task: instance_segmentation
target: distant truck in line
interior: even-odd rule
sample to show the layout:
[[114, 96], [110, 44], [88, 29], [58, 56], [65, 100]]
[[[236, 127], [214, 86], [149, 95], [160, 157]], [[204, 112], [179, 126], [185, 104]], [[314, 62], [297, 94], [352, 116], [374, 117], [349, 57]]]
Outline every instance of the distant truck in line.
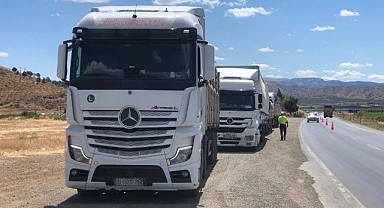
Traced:
[[324, 108], [324, 118], [328, 117], [333, 118], [333, 107], [330, 105], [325, 105]]
[[271, 119], [272, 124], [272, 128], [276, 128], [279, 127], [278, 117], [280, 116], [281, 112], [281, 104], [280, 106], [281, 101], [279, 97], [274, 94], [274, 92], [269, 92], [269, 100], [270, 104], [269, 115]]
[[218, 133], [218, 146], [234, 147], [236, 146], [256, 148], [259, 143], [263, 141], [266, 135], [272, 132], [272, 120], [269, 115], [270, 107], [268, 88], [261, 75], [259, 66], [254, 65], [252, 66], [216, 66], [217, 71], [220, 73], [220, 127]]

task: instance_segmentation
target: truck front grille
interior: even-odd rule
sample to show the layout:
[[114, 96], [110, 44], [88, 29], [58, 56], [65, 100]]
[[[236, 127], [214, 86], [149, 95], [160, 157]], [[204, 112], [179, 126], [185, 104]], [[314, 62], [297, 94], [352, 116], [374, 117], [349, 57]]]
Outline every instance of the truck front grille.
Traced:
[[140, 111], [141, 117], [141, 122], [135, 127], [131, 129], [124, 128], [119, 122], [118, 117], [120, 112], [118, 111], [107, 110], [109, 111], [83, 111], [83, 114], [85, 126], [85, 132], [87, 136], [88, 145], [96, 149], [98, 154], [104, 154], [131, 157], [136, 157], [145, 155], [162, 154], [162, 152], [170, 149], [172, 142], [173, 135], [175, 134], [177, 117], [178, 111], [160, 111], [156, 110], [144, 111]]
[[169, 146], [170, 145], [159, 146], [156, 148], [146, 148], [136, 149], [116, 148], [107, 148], [102, 146], [92, 145], [90, 145], [94, 147], [99, 151], [97, 152], [109, 154], [117, 156], [127, 156], [131, 157], [136, 156], [143, 156], [148, 155], [161, 153], [163, 148], [168, 148]]
[[233, 128], [235, 127], [220, 127], [218, 131], [220, 133], [227, 133], [229, 132], [240, 133], [244, 132], [245, 128], [241, 128], [237, 127]]
[[227, 117], [220, 117], [220, 127], [218, 132], [225, 133], [229, 132], [238, 133], [242, 133], [245, 129], [247, 125], [251, 120], [250, 118], [245, 118]]

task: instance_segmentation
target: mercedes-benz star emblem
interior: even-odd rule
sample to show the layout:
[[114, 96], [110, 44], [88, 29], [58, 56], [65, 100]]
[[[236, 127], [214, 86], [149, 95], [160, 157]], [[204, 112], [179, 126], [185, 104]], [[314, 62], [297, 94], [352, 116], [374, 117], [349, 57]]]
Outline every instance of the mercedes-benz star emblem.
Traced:
[[133, 128], [138, 125], [141, 119], [141, 116], [139, 110], [134, 107], [130, 106], [123, 108], [119, 113], [119, 123], [122, 125], [127, 128]]
[[227, 117], [227, 124], [229, 125], [233, 124], [233, 119], [229, 117], [228, 119]]

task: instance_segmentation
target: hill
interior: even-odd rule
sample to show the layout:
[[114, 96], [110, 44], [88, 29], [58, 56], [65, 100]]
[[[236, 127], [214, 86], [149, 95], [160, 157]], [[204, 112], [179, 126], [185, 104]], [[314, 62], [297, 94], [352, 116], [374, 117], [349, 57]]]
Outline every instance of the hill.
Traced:
[[384, 83], [362, 82], [344, 82], [336, 80], [327, 81], [317, 78], [306, 78], [284, 79], [277, 79], [265, 78], [270, 91], [277, 92], [278, 88], [284, 96], [292, 96], [299, 99], [299, 105], [322, 105], [326, 104], [337, 105], [362, 105], [375, 104], [384, 105]]
[[32, 112], [36, 112], [49, 114], [54, 113], [62, 113], [65, 111], [66, 99], [66, 88], [56, 85], [52, 82], [38, 82], [35, 76], [21, 76], [14, 73], [11, 69], [0, 66], [0, 114], [20, 113], [25, 111]]
[[363, 87], [361, 88], [380, 87], [384, 87], [384, 83], [380, 83], [361, 81], [355, 81], [345, 82], [337, 80], [324, 80], [320, 78], [302, 78], [284, 79], [265, 78], [266, 81], [278, 82], [282, 85], [291, 86], [296, 86], [312, 88], [319, 89], [317, 88], [332, 87], [348, 87], [348, 88], [352, 87], [358, 88]]
[[[284, 96], [292, 96], [299, 99], [298, 105], [303, 106], [322, 105], [327, 104], [343, 106], [357, 105], [366, 106], [370, 104], [384, 106], [384, 84], [368, 82], [355, 82], [327, 81], [317, 78], [274, 79], [265, 78], [270, 91], [276, 92], [279, 88]], [[0, 114], [16, 113], [20, 113], [24, 111], [44, 113], [48, 114], [55, 113], [64, 113], [66, 104], [66, 87], [59, 86], [51, 82], [37, 82], [36, 77], [32, 77], [16, 75], [11, 69], [0, 66], [0, 99]]]

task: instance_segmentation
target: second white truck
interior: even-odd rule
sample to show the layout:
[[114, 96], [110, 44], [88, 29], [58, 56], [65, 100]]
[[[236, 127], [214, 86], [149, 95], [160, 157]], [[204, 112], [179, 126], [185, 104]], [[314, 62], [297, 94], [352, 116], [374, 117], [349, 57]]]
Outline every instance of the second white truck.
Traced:
[[268, 88], [261, 75], [259, 66], [255, 65], [250, 66], [216, 66], [217, 71], [220, 72], [220, 125], [218, 137], [218, 146], [224, 146], [231, 147], [235, 146], [256, 148], [264, 139], [266, 135], [271, 132], [269, 113], [269, 101]]

